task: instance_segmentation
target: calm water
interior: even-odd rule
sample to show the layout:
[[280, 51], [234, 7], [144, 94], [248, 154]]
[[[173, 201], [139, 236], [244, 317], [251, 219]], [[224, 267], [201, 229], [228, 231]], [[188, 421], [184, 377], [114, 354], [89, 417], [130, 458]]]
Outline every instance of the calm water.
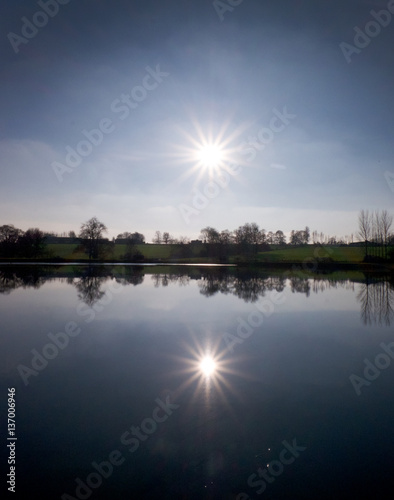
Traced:
[[[2, 422], [5, 430], [7, 387], [16, 387], [16, 498], [26, 498], [33, 490], [43, 498], [142, 499], [318, 499], [365, 498], [392, 498], [392, 464], [394, 456], [394, 283], [392, 278], [351, 274], [310, 276], [300, 273], [253, 273], [232, 268], [170, 267], [60, 267], [32, 268], [1, 266], [0, 271]], [[209, 375], [202, 371], [199, 361], [209, 354], [216, 362], [216, 369]], [[8, 487], [3, 473], [3, 491]]]

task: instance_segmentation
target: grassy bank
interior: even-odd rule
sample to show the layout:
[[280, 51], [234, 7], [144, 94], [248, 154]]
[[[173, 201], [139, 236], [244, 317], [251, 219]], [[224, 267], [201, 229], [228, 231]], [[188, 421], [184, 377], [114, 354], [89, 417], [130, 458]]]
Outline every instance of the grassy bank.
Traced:
[[[278, 267], [298, 265], [305, 267], [318, 263], [320, 268], [331, 268], [336, 266], [340, 268], [369, 267], [374, 265], [363, 263], [364, 253], [363, 247], [348, 246], [333, 246], [319, 247], [313, 245], [279, 248], [272, 247], [271, 250], [247, 256], [243, 255], [231, 255], [226, 262], [233, 264], [247, 264], [273, 266], [277, 265]], [[204, 246], [143, 244], [134, 246], [133, 252], [139, 251], [145, 262], [170, 262], [204, 264], [219, 262], [217, 257], [201, 257], [201, 251]], [[74, 244], [60, 244], [47, 244], [47, 255], [38, 261], [52, 260], [84, 262], [88, 262], [87, 255]], [[109, 262], [123, 262], [123, 256], [126, 252], [126, 245], [117, 243], [102, 261]], [[394, 269], [393, 263], [385, 263], [386, 268]], [[24, 260], [22, 259], [7, 259], [12, 260]]]
[[[363, 261], [364, 253], [364, 249], [360, 247], [330, 246], [319, 249], [311, 244], [307, 246], [279, 248], [264, 252], [260, 252], [256, 255], [249, 258], [258, 262], [302, 262], [307, 259], [315, 259], [323, 256], [328, 257], [336, 262], [358, 263]], [[191, 256], [187, 258], [179, 256], [182, 252], [182, 245], [169, 245], [143, 244], [134, 247], [144, 256], [145, 260], [155, 259], [154, 260], [178, 258], [184, 260], [188, 260], [200, 257], [201, 247], [188, 247], [192, 252]], [[86, 253], [77, 250], [78, 246], [71, 244], [49, 244], [47, 247], [51, 256], [71, 260], [87, 259]], [[126, 252], [126, 245], [116, 244], [113, 253], [107, 255], [107, 259], [119, 261]], [[236, 256], [231, 256], [230, 261], [236, 261]], [[203, 260], [213, 260], [207, 257], [202, 257]]]

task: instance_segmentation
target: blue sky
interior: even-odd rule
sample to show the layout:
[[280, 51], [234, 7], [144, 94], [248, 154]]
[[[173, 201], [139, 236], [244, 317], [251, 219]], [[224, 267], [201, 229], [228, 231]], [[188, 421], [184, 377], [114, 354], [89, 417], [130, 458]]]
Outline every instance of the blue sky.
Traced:
[[[110, 238], [124, 231], [142, 231], [149, 242], [156, 230], [195, 238], [204, 226], [233, 229], [246, 222], [257, 222], [262, 229], [289, 231], [306, 227], [337, 236], [356, 233], [359, 209], [393, 209], [394, 194], [383, 174], [393, 171], [393, 140], [394, 14], [382, 15], [377, 34], [362, 48], [356, 47], [354, 27], [374, 33], [373, 12], [394, 10], [393, 1], [247, 0], [215, 3], [211, 0], [155, 1], [72, 0], [62, 5], [49, 2], [53, 17], [36, 15], [47, 1], [41, 3], [4, 1], [1, 7], [0, 80], [0, 225], [10, 223], [20, 228], [37, 227], [47, 231], [79, 231], [81, 223], [95, 215], [107, 225]], [[227, 171], [226, 181], [217, 182], [217, 172], [197, 167], [199, 143], [219, 142], [225, 156], [220, 169]], [[76, 167], [66, 163], [67, 150], [79, 148], [87, 153]], [[43, 25], [22, 41], [23, 18]], [[89, 131], [101, 127], [107, 132], [92, 136], [97, 145], [81, 145]], [[340, 43], [353, 45], [347, 60]], [[278, 114], [292, 117], [281, 121], [273, 120]], [[122, 98], [131, 103], [125, 112]]]

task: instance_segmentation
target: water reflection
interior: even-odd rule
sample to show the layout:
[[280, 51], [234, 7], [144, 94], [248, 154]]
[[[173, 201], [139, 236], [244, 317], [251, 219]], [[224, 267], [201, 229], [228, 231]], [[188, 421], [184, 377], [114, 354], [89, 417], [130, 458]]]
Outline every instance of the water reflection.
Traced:
[[0, 270], [0, 293], [6, 295], [19, 288], [32, 288], [39, 289], [46, 281], [41, 268], [33, 268], [35, 267], [17, 269], [7, 266], [6, 266]]
[[375, 324], [389, 326], [393, 320], [394, 316], [394, 286], [387, 281], [382, 281], [378, 282], [367, 282], [361, 285], [360, 291], [358, 292], [357, 297], [361, 304], [361, 317], [365, 325]]
[[364, 324], [390, 325], [394, 317], [394, 284], [392, 276], [358, 274], [357, 279], [336, 278], [328, 275], [300, 276], [284, 272], [275, 273], [271, 271], [241, 269], [237, 268], [177, 267], [164, 267], [151, 268], [140, 266], [97, 266], [93, 267], [75, 266], [17, 266], [1, 266], [0, 271], [0, 294], [6, 295], [19, 288], [40, 288], [44, 283], [55, 280], [69, 284], [76, 288], [79, 300], [91, 307], [105, 295], [104, 285], [111, 279], [124, 286], [132, 285], [137, 286], [142, 284], [146, 274], [150, 274], [155, 288], [172, 285], [187, 286], [193, 280], [197, 282], [201, 294], [207, 297], [211, 297], [217, 294], [233, 295], [248, 303], [254, 303], [268, 291], [282, 292], [287, 286], [294, 293], [309, 296], [326, 290], [342, 288], [354, 292], [356, 286], [360, 288], [356, 296], [361, 306], [361, 317]]
[[105, 295], [105, 292], [101, 290], [101, 286], [106, 282], [108, 278], [96, 276], [89, 275], [78, 279], [77, 281], [73, 283], [76, 288], [78, 292], [78, 299], [87, 304], [90, 308]]
[[180, 272], [179, 273], [167, 274], [168, 273], [160, 274], [156, 274], [152, 275], [152, 280], [156, 289], [161, 286], [165, 287], [172, 283], [177, 283], [181, 286], [185, 286], [189, 284], [191, 278], [187, 275]]
[[199, 407], [198, 416], [201, 420], [206, 419], [207, 415], [211, 415], [218, 400], [231, 412], [231, 406], [228, 400], [234, 397], [240, 397], [235, 392], [230, 380], [228, 376], [235, 375], [241, 375], [235, 371], [233, 360], [229, 359], [226, 352], [227, 351], [222, 348], [219, 337], [213, 345], [212, 339], [208, 338], [202, 340], [200, 336], [191, 332], [192, 339], [182, 341], [182, 352], [187, 353], [174, 359], [175, 365], [180, 367], [181, 382], [176, 391], [177, 397], [181, 397], [185, 392], [191, 394], [190, 404], [189, 408], [190, 412], [194, 412], [196, 407]]

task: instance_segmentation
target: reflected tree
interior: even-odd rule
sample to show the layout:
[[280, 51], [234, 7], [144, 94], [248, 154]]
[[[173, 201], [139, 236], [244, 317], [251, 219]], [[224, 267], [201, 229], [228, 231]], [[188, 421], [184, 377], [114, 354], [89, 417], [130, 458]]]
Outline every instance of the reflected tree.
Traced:
[[21, 267], [17, 269], [9, 267], [3, 268], [0, 272], [0, 293], [5, 294], [9, 294], [14, 290], [21, 288], [33, 288], [38, 289], [50, 278], [46, 278], [43, 274], [42, 269], [38, 267], [27, 268]]
[[394, 318], [394, 286], [389, 281], [383, 280], [376, 282], [370, 282], [369, 280], [365, 283], [361, 284], [357, 297], [361, 304], [361, 317], [364, 324], [369, 325], [374, 324], [390, 326], [390, 325]]
[[100, 289], [104, 282], [108, 280], [108, 277], [105, 277], [93, 275], [86, 275], [88, 276], [81, 277], [78, 281], [74, 282], [74, 286], [75, 286], [78, 292], [78, 298], [90, 307], [91, 307], [106, 294]]
[[296, 276], [292, 276], [290, 279], [290, 286], [292, 293], [304, 293], [308, 298], [310, 294], [310, 280], [307, 278], [303, 278]]

